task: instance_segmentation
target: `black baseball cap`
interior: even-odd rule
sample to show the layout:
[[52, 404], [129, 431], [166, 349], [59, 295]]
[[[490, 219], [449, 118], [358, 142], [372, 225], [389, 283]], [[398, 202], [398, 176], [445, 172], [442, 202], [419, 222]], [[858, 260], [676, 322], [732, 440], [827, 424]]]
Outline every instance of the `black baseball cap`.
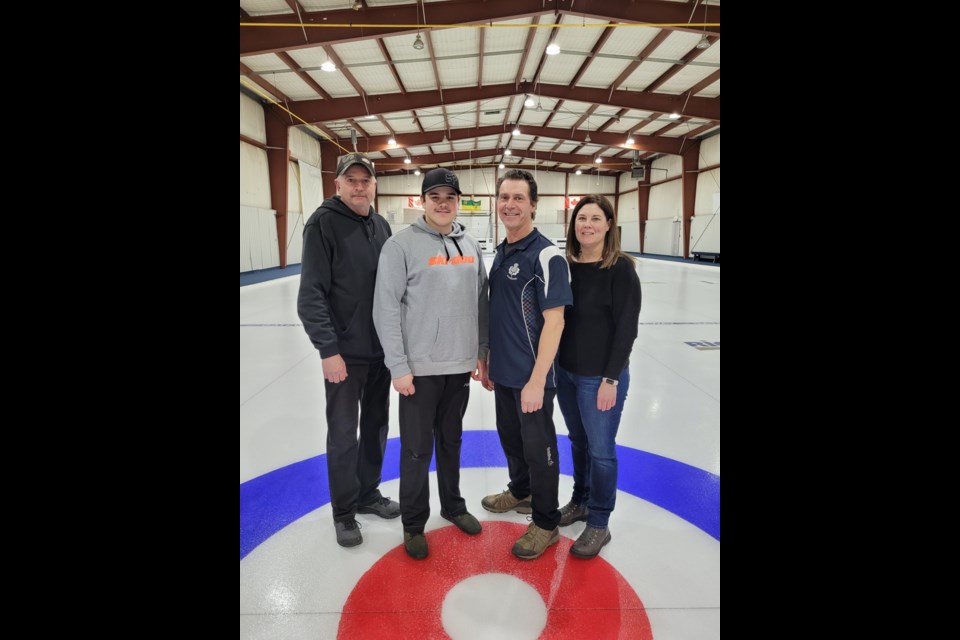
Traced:
[[444, 168], [437, 168], [428, 172], [424, 177], [422, 185], [421, 194], [424, 195], [429, 191], [436, 188], [445, 186], [454, 189], [459, 196], [462, 193], [459, 186], [459, 181], [457, 175], [453, 172]]
[[352, 153], [340, 157], [338, 161], [336, 177], [338, 178], [352, 166], [358, 164], [367, 169], [372, 177], [376, 176], [374, 164], [371, 160], [364, 155], [359, 153]]

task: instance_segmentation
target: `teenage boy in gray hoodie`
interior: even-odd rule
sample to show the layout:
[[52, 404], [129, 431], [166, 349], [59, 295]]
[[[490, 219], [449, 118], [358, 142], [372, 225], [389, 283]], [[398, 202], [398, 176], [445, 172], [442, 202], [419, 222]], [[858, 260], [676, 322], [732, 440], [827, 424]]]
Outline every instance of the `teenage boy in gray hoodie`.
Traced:
[[398, 391], [401, 447], [400, 468], [400, 504], [406, 552], [415, 559], [427, 558], [428, 552], [424, 529], [430, 514], [429, 495], [429, 468], [435, 443], [441, 515], [470, 536], [481, 532], [481, 524], [468, 511], [459, 490], [462, 419], [469, 401], [469, 377], [479, 381], [485, 376], [488, 345], [488, 306], [487, 275], [479, 245], [455, 219], [458, 211], [461, 192], [457, 175], [442, 167], [426, 173], [422, 186], [424, 216], [410, 227], [395, 234], [384, 244], [379, 258], [372, 317], [384, 351], [384, 362], [391, 372], [393, 387]]

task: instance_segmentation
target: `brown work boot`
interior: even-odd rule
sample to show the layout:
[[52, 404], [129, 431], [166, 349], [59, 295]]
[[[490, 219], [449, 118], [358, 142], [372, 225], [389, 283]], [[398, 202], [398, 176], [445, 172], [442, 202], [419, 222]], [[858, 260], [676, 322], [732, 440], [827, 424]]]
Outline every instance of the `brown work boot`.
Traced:
[[583, 521], [587, 519], [589, 512], [586, 504], [579, 504], [572, 501], [560, 509], [561, 519], [558, 526], [565, 527], [577, 521]]
[[552, 530], [548, 530], [538, 527], [535, 523], [531, 523], [528, 527], [527, 531], [521, 536], [515, 544], [512, 549], [513, 554], [522, 559], [534, 559], [540, 557], [546, 550], [550, 546], [557, 543], [560, 537], [558, 527]]
[[608, 527], [598, 528], [587, 525], [582, 533], [571, 547], [571, 554], [584, 559], [590, 559], [596, 556], [604, 546], [610, 542], [612, 538]]
[[529, 496], [518, 499], [508, 489], [501, 493], [485, 497], [481, 500], [482, 507], [488, 511], [496, 513], [503, 513], [509, 511], [515, 511], [519, 513], [526, 514], [532, 513], [531, 501]]

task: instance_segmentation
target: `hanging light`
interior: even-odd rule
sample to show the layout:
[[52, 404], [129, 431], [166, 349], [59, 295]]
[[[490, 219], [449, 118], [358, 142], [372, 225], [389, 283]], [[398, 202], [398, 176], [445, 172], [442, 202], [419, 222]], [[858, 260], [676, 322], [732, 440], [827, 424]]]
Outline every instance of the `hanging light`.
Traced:
[[628, 137], [626, 140], [626, 144], [629, 145], [633, 145], [635, 141], [634, 140], [632, 137]]
[[513, 137], [514, 136], [518, 136], [521, 135], [521, 130], [520, 132], [519, 126], [515, 126], [512, 132]]
[[508, 155], [508, 157], [512, 153], [510, 149], [506, 149], [504, 152], [504, 155]]
[[395, 138], [391, 137], [390, 137], [387, 142], [390, 145], [395, 145], [397, 144]]
[[425, 46], [420, 35], [419, 31], [412, 46], [416, 50], [422, 50]]
[[531, 108], [535, 106], [536, 103], [532, 97], [528, 95], [524, 103], [525, 107]]
[[707, 3], [708, 2], [704, 1], [704, 31], [699, 41], [694, 47], [701, 50], [709, 48], [712, 45], [706, 33], [707, 11]]
[[403, 164], [411, 164], [411, 160], [409, 157], [405, 157], [403, 162], [405, 163]]
[[352, 6], [353, 10], [358, 11], [364, 8], [363, 4], [360, 0], [356, 0], [353, 4]]
[[504, 169], [505, 167], [506, 166], [502, 163], [500, 163], [498, 168], [500, 169]]
[[562, 51], [558, 45], [555, 40], [548, 44], [546, 48], [545, 53], [552, 56], [557, 55]]
[[575, 173], [577, 175], [582, 175], [582, 171], [579, 169], [577, 169]]
[[321, 65], [321, 70], [327, 72], [336, 72], [336, 65], [332, 61], [328, 59], [323, 63]]
[[418, 176], [422, 174], [421, 173], [419, 169], [417, 169], [414, 171], [414, 175]]

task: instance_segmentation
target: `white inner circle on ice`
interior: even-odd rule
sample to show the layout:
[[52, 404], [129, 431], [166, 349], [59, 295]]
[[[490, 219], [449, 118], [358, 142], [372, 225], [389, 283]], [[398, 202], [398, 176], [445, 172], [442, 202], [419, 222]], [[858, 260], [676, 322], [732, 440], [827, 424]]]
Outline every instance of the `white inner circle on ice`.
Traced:
[[444, 599], [441, 612], [443, 628], [453, 640], [476, 640], [495, 638], [499, 640], [534, 640], [539, 637], [547, 623], [547, 612], [545, 604], [538, 592], [525, 582], [508, 574], [489, 573], [469, 577], [452, 588]]

